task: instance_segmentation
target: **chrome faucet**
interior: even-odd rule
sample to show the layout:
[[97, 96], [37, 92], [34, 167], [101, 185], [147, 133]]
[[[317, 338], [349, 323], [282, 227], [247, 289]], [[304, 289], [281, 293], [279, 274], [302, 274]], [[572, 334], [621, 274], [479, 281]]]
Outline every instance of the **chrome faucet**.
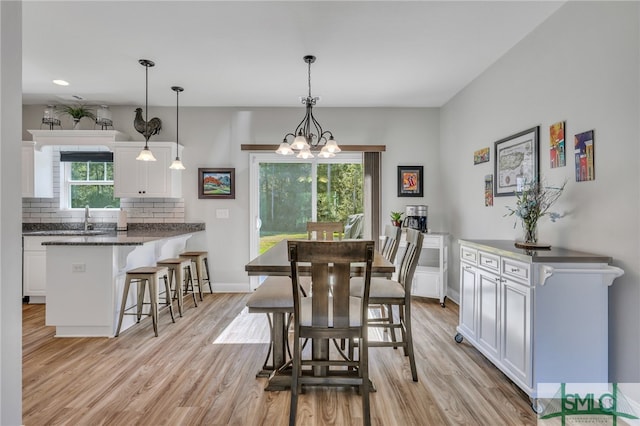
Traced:
[[89, 223], [90, 215], [89, 205], [87, 205], [85, 206], [84, 225], [84, 229], [85, 231], [93, 229], [93, 224], [91, 224]]

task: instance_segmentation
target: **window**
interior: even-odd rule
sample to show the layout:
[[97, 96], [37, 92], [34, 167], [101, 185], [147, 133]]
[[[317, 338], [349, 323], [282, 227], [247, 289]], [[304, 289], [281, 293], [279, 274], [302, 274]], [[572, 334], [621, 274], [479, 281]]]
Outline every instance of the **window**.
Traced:
[[75, 152], [67, 153], [61, 152], [61, 166], [64, 180], [61, 197], [62, 208], [83, 208], [87, 205], [91, 208], [120, 208], [120, 200], [114, 197], [113, 165], [111, 152]]

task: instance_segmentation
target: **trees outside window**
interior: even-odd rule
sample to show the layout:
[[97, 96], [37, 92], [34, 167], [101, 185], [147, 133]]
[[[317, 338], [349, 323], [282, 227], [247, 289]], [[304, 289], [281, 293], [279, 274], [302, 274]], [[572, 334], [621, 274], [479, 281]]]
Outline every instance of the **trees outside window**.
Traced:
[[120, 199], [114, 197], [113, 168], [113, 162], [66, 162], [66, 172], [67, 199], [67, 208], [83, 208], [88, 205], [91, 208], [120, 208]]

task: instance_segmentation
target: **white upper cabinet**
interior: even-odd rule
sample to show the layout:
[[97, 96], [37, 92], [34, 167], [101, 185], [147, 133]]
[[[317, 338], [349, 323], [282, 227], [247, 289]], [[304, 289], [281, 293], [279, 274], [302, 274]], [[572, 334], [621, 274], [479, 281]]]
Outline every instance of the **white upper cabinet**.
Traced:
[[136, 158], [144, 146], [144, 142], [128, 142], [123, 144], [116, 144], [114, 148], [114, 196], [122, 198], [178, 198], [182, 197], [181, 182], [181, 171], [169, 169], [169, 167], [176, 156], [176, 142], [150, 142], [149, 147], [156, 159], [155, 162], [138, 161]]
[[53, 198], [53, 175], [52, 148], [49, 146], [44, 146], [37, 150], [32, 142], [22, 142], [22, 197], [29, 198]]

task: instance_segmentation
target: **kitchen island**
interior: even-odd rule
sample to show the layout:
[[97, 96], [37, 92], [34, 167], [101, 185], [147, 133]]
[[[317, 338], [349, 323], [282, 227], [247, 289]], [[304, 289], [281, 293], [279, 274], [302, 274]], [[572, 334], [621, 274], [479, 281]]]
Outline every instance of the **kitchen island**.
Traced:
[[[46, 303], [46, 325], [56, 327], [56, 337], [113, 337], [118, 319], [126, 272], [131, 269], [143, 266], [152, 266], [160, 259], [175, 257], [184, 250], [188, 239], [196, 233], [204, 231], [196, 227], [190, 230], [184, 229], [142, 229], [127, 232], [71, 237], [67, 239], [43, 242], [46, 247], [47, 296]], [[135, 318], [125, 316], [121, 331], [135, 324]], [[128, 306], [135, 304], [137, 295], [133, 287], [128, 296]]]

